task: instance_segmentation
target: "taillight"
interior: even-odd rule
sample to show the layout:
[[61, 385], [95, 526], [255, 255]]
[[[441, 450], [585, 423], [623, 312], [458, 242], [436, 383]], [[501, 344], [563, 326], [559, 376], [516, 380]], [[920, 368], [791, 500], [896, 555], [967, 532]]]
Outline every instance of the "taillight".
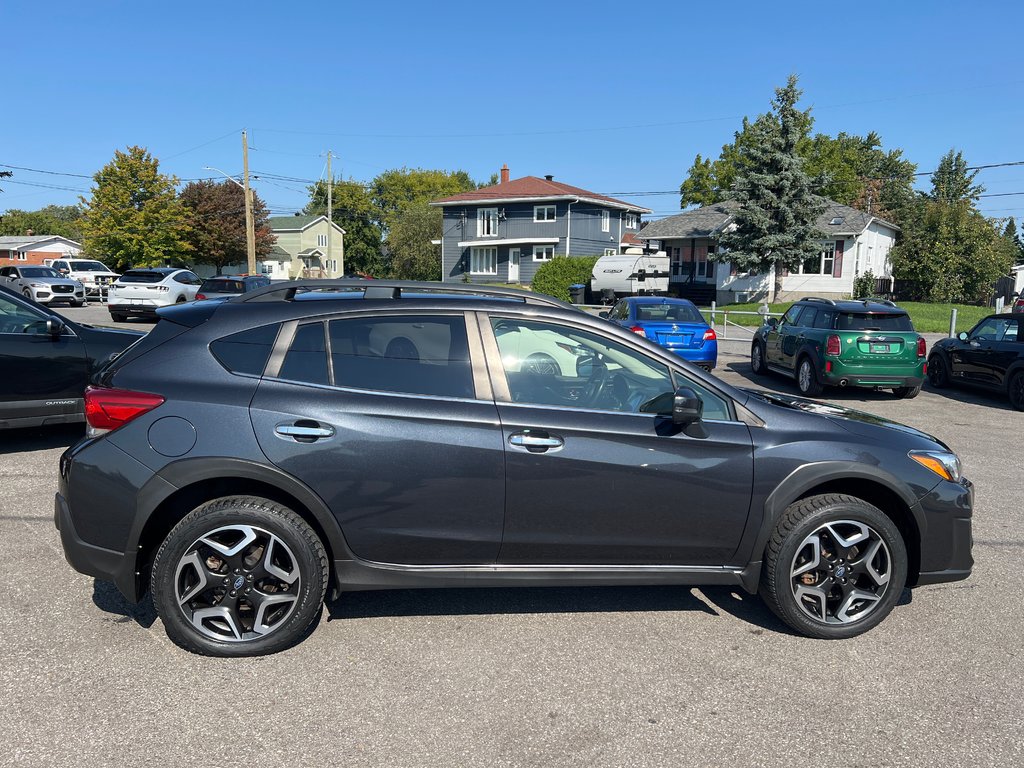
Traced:
[[113, 389], [90, 386], [85, 389], [85, 414], [89, 429], [89, 435], [93, 436], [119, 428], [138, 417], [154, 409], [166, 401], [164, 397], [158, 395], [119, 389]]
[[644, 328], [638, 325], [635, 325], [629, 328], [629, 330], [634, 333], [640, 336], [645, 338], [647, 337]]
[[704, 341], [717, 340], [717, 335], [714, 329], [710, 328], [704, 332], [703, 339]]
[[826, 354], [837, 356], [841, 354], [841, 343], [839, 335], [831, 335], [827, 338], [826, 345]]
[[206, 300], [207, 298], [204, 294], [200, 293], [197, 293], [195, 297], [196, 300]]
[[917, 357], [922, 358], [926, 356], [927, 352], [927, 343], [924, 337], [919, 337], [917, 343]]

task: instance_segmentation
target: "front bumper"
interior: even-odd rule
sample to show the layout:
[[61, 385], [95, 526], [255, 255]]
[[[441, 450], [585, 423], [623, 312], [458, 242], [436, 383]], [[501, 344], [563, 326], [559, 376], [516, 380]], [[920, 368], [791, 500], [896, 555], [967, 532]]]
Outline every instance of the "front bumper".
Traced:
[[85, 299], [85, 294], [83, 290], [77, 290], [71, 293], [58, 293], [46, 290], [37, 290], [33, 292], [33, 299], [38, 303], [43, 304], [47, 304], [64, 301], [71, 302], [83, 302]]
[[920, 567], [916, 585], [924, 585], [963, 580], [970, 576], [974, 562], [972, 554], [973, 539], [972, 528], [972, 518], [974, 489], [970, 481], [965, 479], [958, 483], [943, 481], [917, 503], [927, 526], [921, 533]]

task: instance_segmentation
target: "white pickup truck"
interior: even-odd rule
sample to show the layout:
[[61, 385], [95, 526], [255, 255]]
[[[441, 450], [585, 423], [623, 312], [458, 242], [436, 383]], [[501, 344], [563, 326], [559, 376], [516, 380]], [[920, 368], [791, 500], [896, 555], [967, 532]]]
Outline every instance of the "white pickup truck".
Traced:
[[106, 295], [109, 284], [121, 276], [98, 261], [89, 259], [61, 258], [63, 259], [45, 260], [44, 264], [53, 268], [64, 277], [76, 280], [82, 283], [85, 289], [86, 297], [92, 296], [99, 297]]

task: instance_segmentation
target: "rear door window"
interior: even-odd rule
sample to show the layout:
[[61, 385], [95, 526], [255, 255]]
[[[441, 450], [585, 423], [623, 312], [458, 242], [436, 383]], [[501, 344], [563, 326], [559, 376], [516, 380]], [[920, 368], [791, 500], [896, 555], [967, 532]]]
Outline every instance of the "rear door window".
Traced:
[[473, 398], [475, 394], [464, 316], [438, 316], [424, 315], [341, 319], [329, 321], [329, 333], [333, 380], [335, 386], [388, 392], [463, 398]]
[[796, 325], [803, 327], [814, 327], [816, 321], [818, 310], [813, 307], [805, 306], [802, 311], [796, 323]]
[[330, 383], [323, 322], [316, 322], [299, 326], [292, 342], [284, 358], [279, 377], [290, 381], [326, 385]]
[[913, 332], [914, 328], [909, 317], [906, 313], [857, 313], [843, 312], [839, 314], [838, 325], [838, 330], [847, 331]]
[[818, 310], [818, 312], [812, 327], [820, 329], [834, 329], [835, 313], [830, 311], [822, 310]]

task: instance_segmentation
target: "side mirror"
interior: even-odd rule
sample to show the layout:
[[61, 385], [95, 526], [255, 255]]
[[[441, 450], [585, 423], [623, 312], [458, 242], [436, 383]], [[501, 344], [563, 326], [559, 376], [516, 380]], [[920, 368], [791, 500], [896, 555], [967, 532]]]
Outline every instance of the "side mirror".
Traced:
[[65, 328], [65, 324], [61, 320], [54, 318], [48, 318], [45, 322], [45, 327], [46, 331], [51, 337], [56, 338], [60, 336]]
[[960, 332], [957, 336], [957, 338], [961, 341], [968, 341], [969, 336], [967, 332]]
[[609, 311], [602, 311], [600, 312], [599, 313], [599, 317], [603, 318], [607, 318], [611, 315]]
[[672, 420], [674, 424], [685, 426], [702, 421], [703, 403], [696, 391], [688, 387], [680, 387], [674, 393], [672, 409]]
[[765, 322], [768, 327], [774, 328], [778, 327], [779, 322], [777, 317], [769, 317]]

